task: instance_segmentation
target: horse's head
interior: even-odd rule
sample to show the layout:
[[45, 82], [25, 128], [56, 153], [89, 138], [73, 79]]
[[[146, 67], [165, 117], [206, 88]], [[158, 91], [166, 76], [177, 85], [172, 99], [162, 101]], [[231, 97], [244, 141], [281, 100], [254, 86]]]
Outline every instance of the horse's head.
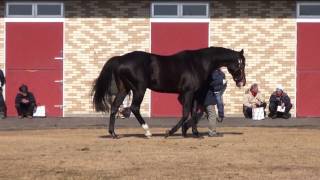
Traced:
[[244, 52], [242, 49], [240, 52], [236, 52], [236, 56], [233, 58], [231, 63], [227, 65], [228, 72], [232, 75], [233, 79], [238, 87], [245, 86], [246, 82], [245, 69], [245, 61]]

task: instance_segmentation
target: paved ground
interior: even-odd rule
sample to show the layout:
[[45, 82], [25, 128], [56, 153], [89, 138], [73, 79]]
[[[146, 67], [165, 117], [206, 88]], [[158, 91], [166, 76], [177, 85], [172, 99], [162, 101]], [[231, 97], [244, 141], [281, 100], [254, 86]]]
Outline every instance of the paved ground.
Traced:
[[[44, 129], [50, 129], [54, 128], [63, 129], [86, 128], [105, 128], [108, 124], [108, 118], [94, 117], [67, 117], [63, 118], [45, 118], [23, 119], [12, 118], [0, 119], [0, 130], [21, 130]], [[283, 119], [267, 119], [259, 121], [255, 121], [242, 118], [226, 118], [223, 123], [219, 123], [219, 127], [284, 127], [305, 128], [320, 129], [320, 118], [292, 118], [287, 120]], [[178, 118], [144, 118], [150, 127], [162, 127], [169, 128], [173, 126], [178, 122]], [[116, 119], [116, 128], [133, 127], [139, 127], [138, 121], [134, 118], [128, 119]], [[202, 120], [199, 124], [200, 127], [204, 127], [208, 125], [206, 120]]]

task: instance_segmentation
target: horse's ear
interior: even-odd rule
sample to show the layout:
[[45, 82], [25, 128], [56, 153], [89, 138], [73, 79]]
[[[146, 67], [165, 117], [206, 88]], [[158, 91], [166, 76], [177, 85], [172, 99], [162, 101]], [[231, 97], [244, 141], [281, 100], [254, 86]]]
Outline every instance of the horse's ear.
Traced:
[[240, 52], [241, 56], [242, 55], [244, 54], [244, 50], [242, 49]]

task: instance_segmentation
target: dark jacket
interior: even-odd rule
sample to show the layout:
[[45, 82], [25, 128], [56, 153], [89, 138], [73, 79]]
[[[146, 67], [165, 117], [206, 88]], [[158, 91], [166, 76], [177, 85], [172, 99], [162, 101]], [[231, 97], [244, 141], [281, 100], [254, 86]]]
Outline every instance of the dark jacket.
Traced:
[[0, 89], [2, 90], [2, 88], [5, 84], [6, 82], [4, 74], [2, 70], [0, 68], [0, 79], [1, 85]]
[[225, 74], [219, 69], [216, 70], [215, 69], [211, 75], [211, 81], [209, 85], [209, 89], [214, 92], [219, 92], [223, 90], [224, 89], [225, 89], [226, 84], [223, 84], [223, 80], [225, 79]]
[[274, 92], [270, 97], [270, 106], [271, 104], [274, 105], [281, 105], [282, 103], [286, 104], [284, 105], [287, 106], [291, 104], [290, 98], [287, 94], [283, 92], [281, 96], [277, 96], [276, 92]]
[[225, 79], [225, 74], [219, 69], [214, 71], [213, 72], [210, 77], [209, 84], [209, 88], [206, 94], [206, 96], [204, 102], [204, 106], [212, 105], [216, 105], [217, 104], [215, 95], [216, 96], [215, 92], [220, 92], [220, 93], [225, 90], [226, 86], [226, 84], [223, 84], [223, 80]]
[[20, 93], [17, 94], [15, 100], [15, 104], [16, 106], [21, 104], [22, 103], [22, 99], [26, 99], [29, 100], [30, 105], [31, 104], [36, 105], [36, 101], [34, 96], [33, 93], [29, 92], [27, 92], [27, 96], [24, 96]]

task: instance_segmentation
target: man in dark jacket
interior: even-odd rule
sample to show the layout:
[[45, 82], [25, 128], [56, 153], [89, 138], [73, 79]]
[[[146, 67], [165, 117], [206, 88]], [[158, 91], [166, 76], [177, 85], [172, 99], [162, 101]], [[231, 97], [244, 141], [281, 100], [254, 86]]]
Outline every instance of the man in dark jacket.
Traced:
[[282, 86], [280, 85], [278, 85], [275, 92], [270, 96], [270, 100], [269, 109], [270, 112], [269, 117], [271, 117], [273, 119], [278, 118], [278, 117], [287, 119], [291, 117], [291, 114], [288, 112], [291, 110], [292, 106], [289, 96], [284, 92]]
[[0, 84], [1, 82], [0, 89], [0, 118], [2, 119], [6, 117], [6, 108], [7, 110], [6, 106], [3, 96], [3, 87], [5, 84], [6, 83], [4, 74], [2, 70], [0, 68]]
[[33, 93], [32, 93], [28, 91], [28, 87], [26, 85], [22, 85], [19, 87], [19, 91], [15, 99], [15, 105], [18, 115], [19, 118], [27, 117], [32, 119], [34, 110], [36, 107], [36, 101], [34, 96]]
[[[225, 74], [220, 70], [222, 69], [216, 69], [218, 70], [214, 70], [210, 77], [211, 79], [209, 86], [209, 89], [206, 95], [206, 97], [204, 103], [205, 108], [206, 106], [206, 111], [208, 115], [209, 127], [209, 136], [213, 137], [218, 136], [219, 136], [217, 132], [216, 131], [216, 121], [221, 122], [223, 121], [224, 115], [224, 111], [223, 94], [226, 89], [227, 85], [227, 83], [225, 79]], [[217, 105], [218, 113], [218, 117], [215, 110], [215, 105]]]

